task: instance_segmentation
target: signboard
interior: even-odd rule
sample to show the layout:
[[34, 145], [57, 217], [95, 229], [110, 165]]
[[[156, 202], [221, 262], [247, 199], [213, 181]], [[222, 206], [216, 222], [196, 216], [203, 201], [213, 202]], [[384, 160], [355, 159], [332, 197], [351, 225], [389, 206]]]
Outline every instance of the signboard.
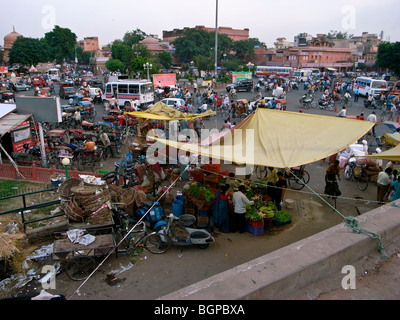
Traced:
[[152, 75], [154, 88], [158, 88], [159, 83], [162, 88], [166, 86], [176, 86], [177, 81], [176, 80], [176, 75], [175, 73], [171, 73], [169, 74], [154, 74]]
[[252, 79], [252, 75], [251, 72], [232, 72], [232, 82], [236, 81], [237, 80], [248, 79]]
[[8, 71], [8, 67], [6, 66], [0, 66], [0, 73], [7, 73]]
[[16, 109], [17, 113], [22, 114], [32, 114], [33, 118], [36, 122], [62, 122], [62, 115], [60, 101], [60, 97], [46, 97], [16, 96], [15, 99], [16, 105]]

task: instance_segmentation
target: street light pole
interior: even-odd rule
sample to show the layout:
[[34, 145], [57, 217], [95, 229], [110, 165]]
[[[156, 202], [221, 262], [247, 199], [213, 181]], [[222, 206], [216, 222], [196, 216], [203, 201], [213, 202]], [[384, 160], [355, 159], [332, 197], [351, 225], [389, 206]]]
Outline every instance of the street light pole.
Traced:
[[218, 0], [216, 0], [216, 19], [215, 36], [215, 76], [217, 79], [217, 72], [218, 54]]
[[152, 67], [152, 64], [149, 64], [147, 61], [143, 66], [144, 69], [147, 70], [147, 80], [150, 80], [149, 71]]

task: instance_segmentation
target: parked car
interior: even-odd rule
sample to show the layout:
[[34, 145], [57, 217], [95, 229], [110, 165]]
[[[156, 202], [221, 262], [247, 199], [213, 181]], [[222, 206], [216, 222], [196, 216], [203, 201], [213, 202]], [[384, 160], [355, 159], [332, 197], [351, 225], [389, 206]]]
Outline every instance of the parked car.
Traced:
[[91, 98], [92, 98], [94, 103], [102, 103], [103, 101], [103, 94], [101, 89], [96, 87], [93, 87], [89, 89], [89, 93]]
[[171, 107], [174, 107], [176, 105], [178, 109], [180, 109], [185, 105], [185, 101], [184, 99], [176, 98], [166, 98], [160, 101]]
[[31, 85], [30, 85], [23, 83], [15, 83], [16, 92], [17, 91], [27, 91], [31, 89]]
[[36, 77], [32, 77], [31, 80], [31, 85], [34, 86], [45, 86], [47, 85], [46, 80], [44, 77], [40, 76]]
[[233, 88], [235, 88], [237, 92], [241, 91], [245, 91], [249, 92], [252, 90], [253, 86], [253, 81], [248, 79], [241, 79], [243, 80], [238, 80], [229, 85], [226, 86], [227, 93], [228, 92]]
[[59, 94], [60, 98], [65, 99], [69, 99], [76, 95], [76, 89], [73, 87], [60, 87], [60, 90]]

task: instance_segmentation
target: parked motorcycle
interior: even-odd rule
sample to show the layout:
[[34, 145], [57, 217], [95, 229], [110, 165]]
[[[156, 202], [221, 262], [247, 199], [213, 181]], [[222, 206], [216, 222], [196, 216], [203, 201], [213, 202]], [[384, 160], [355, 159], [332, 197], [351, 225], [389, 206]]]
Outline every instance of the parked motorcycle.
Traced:
[[209, 244], [215, 242], [215, 241], [211, 234], [207, 231], [203, 229], [199, 229], [191, 228], [185, 226], [185, 222], [171, 213], [168, 216], [168, 221], [160, 221], [154, 225], [154, 229], [157, 230], [158, 237], [158, 241], [160, 241], [160, 246], [172, 245], [196, 245], [201, 249], [205, 249], [209, 247]]

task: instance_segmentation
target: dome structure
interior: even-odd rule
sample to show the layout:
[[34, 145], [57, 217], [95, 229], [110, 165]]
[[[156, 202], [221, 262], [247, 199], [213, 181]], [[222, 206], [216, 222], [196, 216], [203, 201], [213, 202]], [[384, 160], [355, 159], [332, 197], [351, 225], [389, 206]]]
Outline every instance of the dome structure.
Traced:
[[15, 29], [13, 26], [13, 31], [4, 37], [4, 48], [6, 49], [10, 49], [12, 48], [13, 44], [18, 37], [22, 37], [22, 35], [15, 31]]
[[159, 40], [154, 37], [150, 36], [142, 40], [140, 43], [148, 48], [148, 50], [154, 54], [161, 52], [166, 50], [166, 48], [161, 44]]

